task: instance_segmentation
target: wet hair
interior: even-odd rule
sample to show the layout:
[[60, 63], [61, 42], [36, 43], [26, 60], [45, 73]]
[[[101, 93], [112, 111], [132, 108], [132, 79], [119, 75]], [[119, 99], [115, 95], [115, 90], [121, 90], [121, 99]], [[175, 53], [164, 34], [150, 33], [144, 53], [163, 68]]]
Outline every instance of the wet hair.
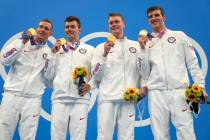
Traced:
[[151, 6], [153, 7], [149, 7], [147, 10], [147, 15], [151, 12], [155, 10], [160, 10], [160, 11], [163, 17], [164, 16], [165, 16], [163, 8], [158, 6]]
[[68, 22], [76, 21], [79, 28], [81, 28], [81, 23], [78, 17], [74, 16], [69, 16], [65, 19], [65, 23]]
[[51, 26], [51, 32], [53, 29], [53, 23], [48, 19], [42, 19], [38, 22], [46, 22], [50, 24]]
[[119, 13], [109, 13], [108, 18], [109, 20], [109, 18], [115, 16], [119, 16], [124, 22], [124, 17]]

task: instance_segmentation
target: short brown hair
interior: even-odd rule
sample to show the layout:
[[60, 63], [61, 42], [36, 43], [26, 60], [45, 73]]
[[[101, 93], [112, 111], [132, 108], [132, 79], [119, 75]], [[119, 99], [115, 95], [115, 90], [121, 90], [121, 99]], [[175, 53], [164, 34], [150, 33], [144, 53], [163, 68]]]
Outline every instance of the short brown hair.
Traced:
[[119, 16], [124, 22], [124, 17], [119, 13], [109, 13], [108, 18], [109, 20], [109, 18], [115, 16]]
[[147, 10], [147, 15], [151, 12], [155, 10], [160, 10], [160, 11], [163, 17], [164, 16], [165, 16], [163, 8], [158, 6], [151, 6], [153, 7], [149, 7]]
[[69, 16], [65, 19], [65, 23], [68, 22], [76, 21], [78, 25], [79, 28], [81, 28], [81, 23], [78, 17], [74, 16]]
[[51, 24], [51, 32], [53, 29], [53, 23], [48, 19], [42, 19], [38, 22], [46, 22], [50, 24]]

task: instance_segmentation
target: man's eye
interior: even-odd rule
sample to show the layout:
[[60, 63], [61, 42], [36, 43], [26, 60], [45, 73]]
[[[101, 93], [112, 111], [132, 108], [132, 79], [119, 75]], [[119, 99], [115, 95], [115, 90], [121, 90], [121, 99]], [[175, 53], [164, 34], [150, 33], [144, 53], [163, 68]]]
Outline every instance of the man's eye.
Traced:
[[47, 27], [43, 28], [48, 31], [49, 31], [49, 28]]

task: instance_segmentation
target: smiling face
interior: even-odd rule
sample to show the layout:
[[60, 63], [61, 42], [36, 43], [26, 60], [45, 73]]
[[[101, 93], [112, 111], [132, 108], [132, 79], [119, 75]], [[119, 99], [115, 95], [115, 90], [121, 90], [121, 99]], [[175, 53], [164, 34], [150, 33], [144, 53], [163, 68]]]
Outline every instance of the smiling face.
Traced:
[[159, 32], [165, 29], [165, 19], [166, 19], [164, 15], [163, 15], [159, 9], [155, 9], [157, 10], [150, 11], [147, 16], [148, 16], [148, 21], [152, 28], [154, 32]]
[[109, 27], [109, 31], [117, 38], [120, 39], [118, 38], [123, 38], [124, 35], [123, 31], [124, 32], [125, 25], [123, 19], [119, 16], [110, 16], [108, 20]]
[[69, 21], [65, 22], [65, 33], [69, 40], [69, 41], [73, 42], [77, 42], [79, 38], [80, 33], [80, 29], [78, 24], [77, 21]]
[[48, 36], [49, 38], [52, 34], [52, 27], [51, 23], [50, 23], [46, 21], [40, 21], [38, 26], [36, 30], [37, 35], [36, 36], [37, 40], [41, 42], [47, 41], [48, 40]]

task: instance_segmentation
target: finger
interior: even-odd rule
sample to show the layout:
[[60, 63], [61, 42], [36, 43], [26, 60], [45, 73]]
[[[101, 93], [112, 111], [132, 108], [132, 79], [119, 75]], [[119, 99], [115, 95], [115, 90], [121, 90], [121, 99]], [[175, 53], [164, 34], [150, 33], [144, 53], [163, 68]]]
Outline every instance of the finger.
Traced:
[[82, 90], [81, 96], [84, 96], [87, 92], [88, 94], [87, 90]]
[[209, 101], [208, 100], [208, 95], [205, 95], [205, 102]]
[[32, 37], [32, 33], [29, 31], [27, 31], [27, 35], [30, 37]]
[[108, 46], [111, 47], [109, 46], [113, 47], [114, 46], [114, 42], [110, 41], [107, 41], [106, 44], [106, 46]]

